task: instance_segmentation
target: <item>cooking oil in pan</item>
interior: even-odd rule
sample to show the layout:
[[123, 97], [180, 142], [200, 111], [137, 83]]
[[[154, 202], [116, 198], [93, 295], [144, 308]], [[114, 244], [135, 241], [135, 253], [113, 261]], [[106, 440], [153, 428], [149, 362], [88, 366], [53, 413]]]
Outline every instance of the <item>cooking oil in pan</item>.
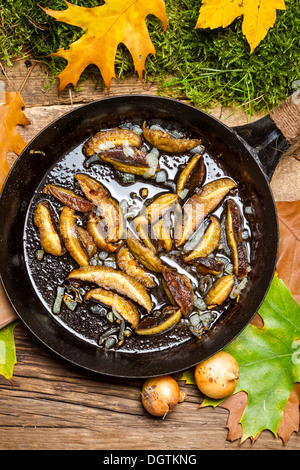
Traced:
[[[79, 266], [68, 253], [61, 257], [56, 257], [44, 252], [41, 246], [38, 230], [33, 222], [33, 214], [39, 201], [48, 199], [59, 218], [61, 203], [54, 198], [43, 193], [43, 188], [47, 185], [52, 184], [80, 192], [73, 175], [83, 173], [101, 183], [118, 203], [128, 224], [160, 195], [175, 192], [179, 175], [196, 152], [185, 152], [176, 155], [161, 151], [159, 157], [159, 170], [154, 178], [148, 179], [116, 170], [108, 163], [87, 160], [83, 153], [83, 143], [58, 160], [40, 184], [36, 191], [28, 212], [24, 236], [24, 248], [28, 272], [33, 286], [40, 300], [57, 323], [69, 333], [95, 347], [106, 347], [112, 350], [119, 350], [127, 353], [148, 351], [169, 348], [190, 340], [196, 341], [212, 329], [218, 320], [236, 300], [236, 293], [232, 292], [222, 305], [207, 306], [204, 301], [206, 294], [220, 276], [200, 273], [196, 265], [183, 262], [182, 251], [173, 246], [170, 251], [158, 253], [163, 264], [176, 272], [187, 277], [192, 285], [194, 296], [194, 305], [189, 314], [169, 329], [159, 334], [139, 336], [128, 325], [124, 325], [125, 339], [121, 344], [117, 337], [120, 320], [114, 316], [112, 310], [102, 305], [92, 306], [82, 299], [91, 286], [84, 286], [76, 293], [66, 281], [68, 274]], [[232, 256], [227, 243], [225, 222], [226, 212], [226, 199], [231, 198], [238, 207], [241, 215], [241, 227], [248, 260], [250, 260], [251, 225], [248, 219], [242, 195], [237, 187], [226, 196], [222, 201], [208, 216], [215, 216], [221, 223], [222, 231], [220, 245], [210, 256], [224, 264], [223, 276], [232, 273]], [[157, 286], [149, 291], [153, 307], [151, 316], [158, 317], [165, 308], [170, 306], [170, 300], [162, 284], [162, 277], [160, 273], [151, 273]], [[221, 158], [217, 160], [205, 152], [205, 145], [201, 150], [205, 165], [205, 178], [200, 186], [221, 178], [230, 177]], [[119, 269], [115, 255], [104, 252], [97, 252], [97, 263], [115, 269]], [[63, 301], [58, 314], [53, 312], [53, 307], [57, 298], [57, 289], [62, 286], [73, 302], [68, 304]], [[207, 217], [198, 230], [198, 238], [202, 236], [207, 226]], [[142, 321], [147, 315], [145, 310], [139, 306], [139, 314]], [[85, 216], [79, 216], [78, 225], [85, 226]], [[151, 152], [151, 148], [147, 142], [143, 142], [144, 149]], [[103, 335], [112, 341], [100, 341]], [[187, 195], [181, 202], [182, 205], [191, 195]], [[170, 224], [173, 215], [171, 211], [168, 215]]]

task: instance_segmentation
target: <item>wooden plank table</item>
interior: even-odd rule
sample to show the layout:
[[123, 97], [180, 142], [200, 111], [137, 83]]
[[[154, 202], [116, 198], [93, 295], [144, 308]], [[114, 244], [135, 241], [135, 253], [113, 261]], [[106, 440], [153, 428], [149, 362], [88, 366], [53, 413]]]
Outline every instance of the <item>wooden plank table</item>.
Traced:
[[[141, 389], [143, 380], [112, 379], [91, 373], [70, 365], [40, 344], [21, 323], [15, 328], [15, 338], [17, 359], [13, 379], [8, 381], [0, 375], [0, 450], [132, 450], [188, 451], [207, 450], [293, 450], [300, 450], [299, 433], [293, 433], [286, 446], [269, 431], [264, 431], [253, 445], [248, 438], [241, 446], [238, 440], [232, 443], [226, 440], [228, 412], [220, 408], [198, 408], [203, 397], [196, 387], [180, 381], [180, 387], [187, 395], [186, 400], [164, 419], [157, 419], [148, 415], [141, 405]], [[95, 88], [92, 83], [85, 83], [79, 92], [65, 90], [60, 97], [57, 93], [57, 83], [46, 90], [46, 69], [37, 63], [32, 69], [22, 92], [26, 107], [25, 112], [32, 123], [18, 130], [27, 142], [49, 123], [77, 105], [107, 96], [106, 92]], [[272, 187], [277, 200], [300, 199], [299, 183], [300, 161], [290, 159], [282, 163], [280, 173]], [[123, 82], [114, 81], [111, 88], [111, 95], [134, 93], [155, 94], [158, 88], [153, 84], [142, 85], [135, 77]], [[4, 67], [2, 78], [10, 92], [19, 90], [29, 70], [21, 59], [11, 68]], [[210, 112], [231, 125], [246, 123], [246, 116], [240, 111], [227, 118], [232, 111], [215, 108]], [[12, 162], [16, 156], [10, 155]], [[284, 177], [285, 185], [280, 183]], [[295, 181], [291, 186], [291, 177]], [[288, 191], [293, 186], [293, 193]]]

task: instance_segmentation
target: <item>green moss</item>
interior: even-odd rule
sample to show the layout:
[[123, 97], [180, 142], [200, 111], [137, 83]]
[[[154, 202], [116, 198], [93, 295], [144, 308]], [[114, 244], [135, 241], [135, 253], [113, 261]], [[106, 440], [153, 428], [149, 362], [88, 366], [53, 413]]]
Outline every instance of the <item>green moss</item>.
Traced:
[[[210, 106], [213, 102], [227, 105], [244, 106], [250, 114], [255, 110], [268, 111], [291, 94], [293, 81], [300, 78], [300, 49], [299, 45], [300, 29], [300, 1], [286, 0], [286, 11], [277, 11], [277, 21], [266, 37], [250, 56], [249, 45], [242, 32], [242, 18], [238, 19], [225, 29], [207, 30], [194, 29], [199, 12], [199, 2], [194, 0], [171, 0], [166, 2], [169, 21], [169, 26], [162, 39], [152, 33], [157, 52], [156, 60], [150, 59], [147, 65], [147, 73], [153, 76], [159, 75], [162, 88], [190, 98], [195, 105], [203, 107]], [[169, 73], [172, 79], [166, 79]]]
[[[250, 56], [248, 43], [242, 32], [242, 18], [237, 19], [225, 29], [205, 30], [194, 28], [199, 14], [200, 0], [165, 0], [168, 19], [168, 29], [163, 33], [162, 23], [156, 18], [150, 15], [147, 20], [150, 35], [156, 50], [156, 57], [149, 56], [146, 62], [145, 79], [158, 82], [160, 93], [189, 99], [197, 106], [205, 108], [214, 104], [242, 107], [251, 115], [256, 110], [268, 111], [292, 93], [292, 83], [300, 78], [300, 0], [286, 0], [286, 11], [278, 10], [275, 25], [269, 31], [266, 37]], [[67, 47], [81, 35], [82, 31], [78, 28], [58, 22], [44, 13], [40, 6], [56, 9], [65, 9], [64, 0], [0, 0], [0, 11], [3, 30], [0, 34], [0, 58], [10, 64], [15, 57], [22, 53], [48, 64], [50, 77], [54, 79], [67, 63], [62, 59], [46, 57], [61, 47]], [[121, 79], [134, 73], [132, 58], [125, 46], [119, 45], [115, 63], [117, 77]], [[89, 66], [80, 80], [92, 77], [99, 86], [103, 86], [100, 71], [94, 66]], [[105, 3], [94, 0], [71, 0], [74, 4], [91, 7]]]

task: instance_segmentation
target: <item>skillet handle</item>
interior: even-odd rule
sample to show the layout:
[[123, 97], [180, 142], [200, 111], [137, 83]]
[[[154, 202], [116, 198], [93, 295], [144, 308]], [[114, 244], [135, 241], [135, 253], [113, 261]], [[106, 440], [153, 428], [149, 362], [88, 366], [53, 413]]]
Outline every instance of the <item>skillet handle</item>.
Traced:
[[252, 123], [241, 126], [233, 127], [233, 131], [244, 141], [249, 149], [258, 160], [268, 180], [270, 181], [277, 165], [283, 155], [292, 144], [300, 139], [300, 90], [297, 90], [286, 102], [276, 108], [268, 115]]

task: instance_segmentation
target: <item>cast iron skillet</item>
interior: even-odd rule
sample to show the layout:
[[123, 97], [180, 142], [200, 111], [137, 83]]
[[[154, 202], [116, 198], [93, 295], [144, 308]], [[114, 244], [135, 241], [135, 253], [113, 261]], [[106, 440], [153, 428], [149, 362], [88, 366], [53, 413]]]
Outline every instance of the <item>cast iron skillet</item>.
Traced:
[[[269, 181], [281, 154], [287, 144], [280, 132], [268, 116], [250, 126], [231, 129], [209, 115], [191, 106], [172, 99], [153, 96], [130, 95], [103, 99], [80, 107], [61, 117], [47, 127], [32, 140], [17, 160], [7, 179], [0, 198], [0, 271], [3, 284], [10, 301], [23, 322], [40, 341], [62, 358], [89, 371], [117, 377], [145, 377], [173, 373], [189, 368], [221, 350], [237, 336], [249, 323], [263, 301], [273, 276], [277, 258], [278, 240], [278, 227], [276, 209], [269, 185]], [[149, 121], [156, 118], [174, 121], [203, 138], [211, 153], [225, 155], [229, 174], [238, 182], [240, 190], [255, 209], [255, 223], [253, 229], [251, 271], [242, 302], [236, 303], [226, 315], [222, 315], [215, 327], [200, 340], [195, 339], [171, 349], [137, 354], [104, 351], [77, 339], [55, 323], [36, 295], [27, 273], [24, 256], [23, 233], [27, 209], [37, 186], [56, 161], [100, 129], [119, 125], [120, 121], [129, 120]]]

